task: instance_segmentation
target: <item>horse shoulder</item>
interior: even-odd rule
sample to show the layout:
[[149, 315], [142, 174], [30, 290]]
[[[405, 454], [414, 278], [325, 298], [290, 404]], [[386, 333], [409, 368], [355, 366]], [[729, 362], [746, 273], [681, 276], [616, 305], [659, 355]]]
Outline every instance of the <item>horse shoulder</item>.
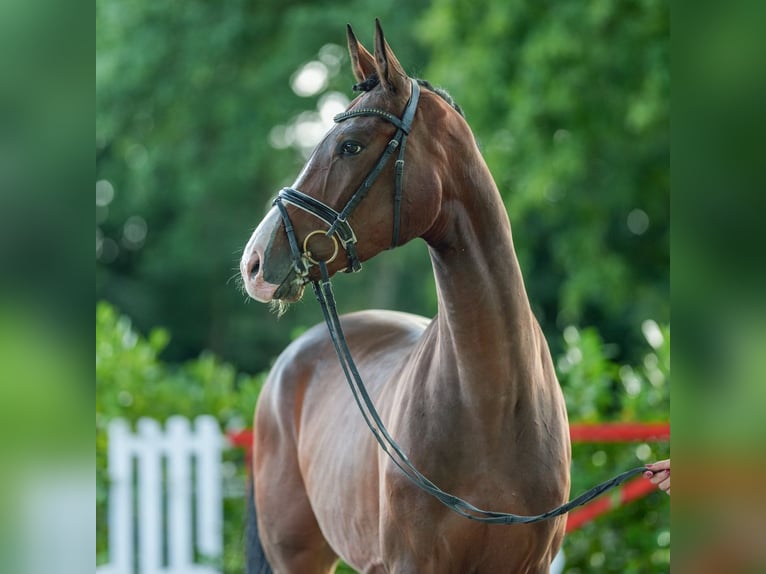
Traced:
[[[318, 324], [309, 329], [292, 342], [279, 356], [270, 372], [260, 397], [256, 417], [256, 426], [277, 425], [282, 433], [287, 433], [295, 438], [306, 394], [312, 384], [323, 384], [321, 372], [340, 370], [338, 359], [326, 326]], [[384, 366], [392, 368], [403, 361], [407, 351], [413, 348], [430, 322], [427, 318], [403, 312], [380, 310], [365, 310], [342, 315], [340, 319], [343, 330], [356, 363], [362, 368], [374, 359], [377, 368]], [[347, 392], [345, 381], [341, 381], [341, 392]], [[322, 388], [323, 394], [333, 389]]]

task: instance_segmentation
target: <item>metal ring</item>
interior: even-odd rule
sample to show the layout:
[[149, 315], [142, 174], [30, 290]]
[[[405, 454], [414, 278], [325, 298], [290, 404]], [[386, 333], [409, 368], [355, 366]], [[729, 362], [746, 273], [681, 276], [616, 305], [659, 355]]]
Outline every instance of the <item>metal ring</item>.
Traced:
[[332, 240], [334, 245], [334, 251], [331, 257], [324, 262], [327, 264], [331, 263], [337, 256], [339, 251], [339, 247], [338, 242], [334, 235], [328, 237], [324, 231], [320, 230], [315, 230], [306, 236], [303, 243], [303, 251], [306, 258], [313, 264], [319, 264], [319, 262], [312, 257], [309, 249], [308, 251], [308, 242], [311, 237], [318, 234], [322, 234], [324, 237]]

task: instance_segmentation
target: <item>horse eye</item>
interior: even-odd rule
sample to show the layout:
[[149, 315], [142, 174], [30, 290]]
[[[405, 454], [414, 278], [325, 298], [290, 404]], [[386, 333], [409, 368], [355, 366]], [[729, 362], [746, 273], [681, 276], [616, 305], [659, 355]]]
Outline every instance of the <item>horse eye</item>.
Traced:
[[362, 145], [354, 141], [346, 141], [341, 144], [341, 148], [340, 150], [343, 155], [357, 155], [362, 151], [363, 147]]

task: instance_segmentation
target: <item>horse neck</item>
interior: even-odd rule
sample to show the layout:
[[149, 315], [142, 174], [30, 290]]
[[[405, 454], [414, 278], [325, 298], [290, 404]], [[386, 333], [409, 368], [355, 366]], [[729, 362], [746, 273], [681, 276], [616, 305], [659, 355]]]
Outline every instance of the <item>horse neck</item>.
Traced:
[[464, 171], [442, 181], [462, 182], [462, 187], [444, 191], [449, 199], [449, 211], [443, 224], [444, 232], [440, 241], [430, 244], [430, 252], [435, 275], [439, 302], [436, 323], [436, 353], [438, 358], [434, 365], [441, 375], [430, 379], [440, 389], [434, 389], [434, 395], [443, 396], [445, 380], [458, 392], [461, 405], [473, 405], [481, 409], [514, 409], [526, 386], [531, 385], [539, 368], [540, 348], [539, 330], [530, 308], [519, 264], [513, 246], [510, 223], [493, 179], [479, 152], [475, 150], [474, 154], [464, 154], [470, 161], [457, 169]]

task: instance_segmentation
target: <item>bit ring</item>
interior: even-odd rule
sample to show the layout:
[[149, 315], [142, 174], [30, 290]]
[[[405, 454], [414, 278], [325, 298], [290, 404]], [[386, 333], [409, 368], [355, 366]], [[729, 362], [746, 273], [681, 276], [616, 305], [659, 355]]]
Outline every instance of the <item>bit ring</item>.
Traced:
[[337, 257], [339, 250], [338, 242], [334, 235], [327, 236], [325, 231], [319, 230], [315, 230], [306, 236], [303, 242], [303, 252], [307, 260], [313, 264], [319, 264], [319, 262], [312, 257], [311, 252], [308, 248], [308, 242], [311, 237], [318, 234], [322, 234], [324, 237], [332, 240], [334, 246], [334, 250], [332, 256], [324, 262], [327, 264], [331, 263]]

